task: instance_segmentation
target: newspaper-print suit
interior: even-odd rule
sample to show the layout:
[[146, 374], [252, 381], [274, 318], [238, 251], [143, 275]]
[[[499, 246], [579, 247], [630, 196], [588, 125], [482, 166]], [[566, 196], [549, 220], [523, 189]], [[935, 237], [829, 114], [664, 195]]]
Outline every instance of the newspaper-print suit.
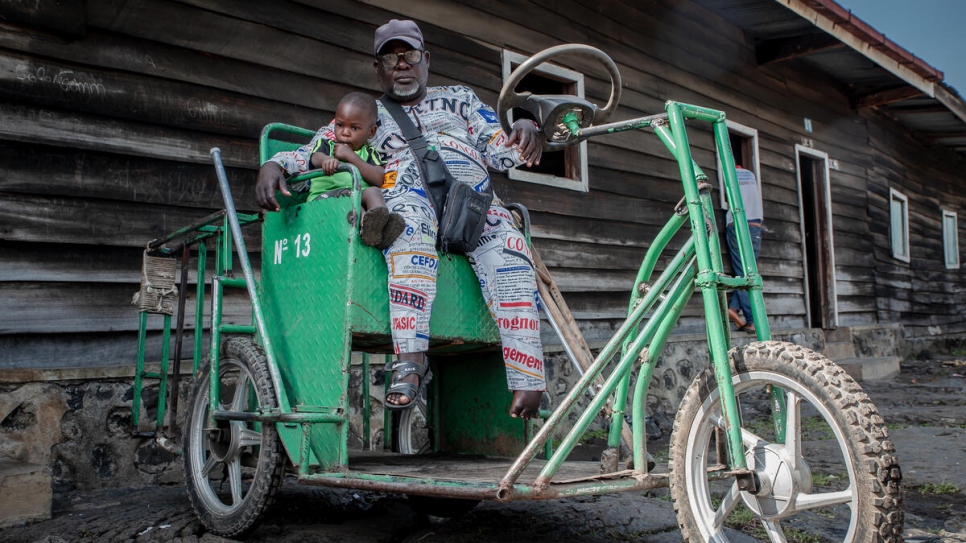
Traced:
[[[420, 181], [417, 160], [393, 118], [379, 102], [379, 121], [376, 134], [369, 142], [383, 157], [386, 169], [383, 193], [390, 211], [400, 214], [406, 221], [405, 231], [384, 253], [388, 268], [391, 327], [395, 353], [425, 352], [429, 346], [429, 322], [436, 291], [436, 275], [439, 257], [435, 247], [437, 228], [436, 216]], [[509, 390], [546, 390], [540, 337], [536, 282], [532, 259], [524, 237], [513, 225], [511, 214], [494, 199], [479, 247], [467, 256], [479, 280], [484, 298], [500, 332]], [[454, 177], [480, 191], [490, 191], [488, 168], [503, 171], [522, 163], [516, 148], [505, 146], [508, 136], [502, 129], [494, 111], [465, 86], [429, 87], [425, 97], [418, 105], [402, 107], [434, 148], [440, 153]], [[331, 127], [323, 127], [309, 144], [293, 152], [279, 154], [272, 158], [290, 174], [308, 170], [310, 151], [316, 139], [331, 134]]]

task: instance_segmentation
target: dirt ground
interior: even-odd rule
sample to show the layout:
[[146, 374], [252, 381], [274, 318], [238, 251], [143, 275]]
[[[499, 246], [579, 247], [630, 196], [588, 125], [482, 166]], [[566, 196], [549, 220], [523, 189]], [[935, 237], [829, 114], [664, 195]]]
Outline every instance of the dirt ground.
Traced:
[[[550, 543], [570, 542], [585, 543], [634, 541], [660, 543], [682, 540], [666, 490], [541, 502], [483, 503], [465, 515], [451, 520], [415, 514], [404, 496], [301, 486], [289, 479], [260, 527], [246, 540], [252, 542], [305, 543], [319, 542], [384, 543], [501, 543], [505, 542]], [[862, 383], [890, 427], [904, 477], [907, 542], [966, 542], [966, 369], [966, 356], [904, 361], [901, 374], [893, 379]], [[52, 520], [0, 530], [0, 541], [13, 543], [106, 542], [140, 541], [220, 542], [231, 541], [205, 532], [192, 511], [182, 485], [55, 494]], [[658, 460], [666, 459], [667, 435], [652, 445]], [[753, 541], [738, 533], [737, 541]]]

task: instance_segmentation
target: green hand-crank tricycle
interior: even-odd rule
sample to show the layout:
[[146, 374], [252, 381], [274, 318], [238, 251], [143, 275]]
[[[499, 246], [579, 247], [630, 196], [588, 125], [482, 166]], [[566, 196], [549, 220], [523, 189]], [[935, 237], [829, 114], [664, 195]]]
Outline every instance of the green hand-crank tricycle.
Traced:
[[[438, 297], [433, 308], [431, 362], [435, 376], [426, 403], [396, 416], [393, 452], [369, 451], [367, 425], [363, 431], [363, 451], [349, 450], [350, 403], [348, 395], [351, 351], [390, 352], [386, 268], [382, 255], [359, 242], [360, 193], [305, 204], [300, 198], [283, 199], [283, 210], [261, 216], [236, 213], [218, 149], [211, 150], [227, 209], [152, 244], [155, 254], [182, 248], [182, 286], [187, 275], [189, 246], [197, 245], [198, 261], [194, 383], [183, 432], [184, 463], [190, 502], [209, 531], [235, 537], [252, 530], [276, 493], [286, 466], [296, 473], [300, 483], [408, 494], [418, 508], [443, 515], [470, 508], [481, 500], [534, 500], [669, 487], [686, 541], [727, 541], [740, 514], [758, 517], [758, 537], [785, 542], [801, 519], [822, 518], [822, 537], [849, 542], [901, 541], [902, 519], [899, 468], [885, 423], [858, 384], [827, 358], [793, 344], [772, 341], [747, 227], [736, 230], [746, 277], [725, 276], [706, 176], [691, 158], [685, 120], [711, 123], [728, 198], [737, 226], [746, 224], [723, 112], [674, 102], [666, 103], [666, 113], [603, 125], [619, 101], [622, 80], [611, 58], [586, 45], [564, 45], [545, 50], [522, 64], [503, 87], [497, 111], [506, 130], [511, 108], [533, 112], [548, 138], [547, 149], [558, 149], [600, 135], [629, 130], [653, 130], [678, 162], [685, 197], [647, 252], [637, 276], [626, 321], [594, 360], [547, 271], [536, 255], [542, 303], [570, 358], [581, 366], [582, 378], [531, 437], [531, 427], [506, 415], [511, 395], [505, 389], [498, 334], [465, 258], [440, 257]], [[644, 435], [644, 399], [658, 356], [689, 299], [697, 289], [702, 295], [712, 367], [695, 378], [676, 413], [667, 473], [651, 473]], [[536, 96], [514, 92], [522, 78], [542, 63], [562, 54], [586, 54], [602, 63], [611, 77], [611, 97], [603, 109], [574, 96]], [[759, 342], [732, 350], [725, 312], [725, 290], [749, 289]], [[603, 412], [612, 418], [608, 447], [600, 463], [565, 461], [595, 418]], [[201, 351], [207, 237], [216, 240], [210, 351], [202, 368]], [[262, 135], [261, 161], [278, 151], [293, 148], [312, 131], [270, 124]], [[225, 287], [246, 289], [252, 304], [252, 325], [226, 324], [221, 314]], [[262, 277], [256, 282], [248, 259], [241, 226], [262, 222]], [[671, 238], [687, 223], [692, 233], [656, 280], [651, 275]], [[554, 452], [549, 445], [585, 393], [592, 398]], [[143, 377], [160, 377], [163, 408], [167, 368], [157, 375], [143, 372], [145, 316], [142, 312], [136, 395]], [[179, 363], [184, 304], [183, 287], [174, 364]], [[162, 360], [166, 364], [170, 317], [166, 317]], [[243, 276], [232, 275], [233, 245]], [[364, 386], [364, 424], [368, 425], [369, 392]], [[631, 456], [618, 463], [621, 440]], [[629, 424], [625, 424], [624, 406], [630, 404]], [[312, 172], [293, 181], [309, 181]]]

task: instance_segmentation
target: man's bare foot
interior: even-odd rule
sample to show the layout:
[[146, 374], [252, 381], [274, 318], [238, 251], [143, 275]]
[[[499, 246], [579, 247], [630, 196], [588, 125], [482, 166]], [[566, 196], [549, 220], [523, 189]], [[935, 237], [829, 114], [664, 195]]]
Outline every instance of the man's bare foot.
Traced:
[[737, 310], [733, 308], [728, 308], [728, 314], [730, 319], [734, 324], [737, 329], [741, 330], [746, 324], [745, 320], [743, 320]]
[[538, 417], [543, 391], [529, 391], [517, 390], [513, 392], [513, 399], [510, 410], [510, 416], [514, 418], [533, 419]]
[[[398, 393], [390, 393], [386, 395], [386, 402], [395, 405], [403, 406], [410, 403], [410, 398], [404, 394]], [[406, 383], [410, 383], [418, 388], [419, 384], [419, 377], [415, 374], [411, 374], [393, 382]]]

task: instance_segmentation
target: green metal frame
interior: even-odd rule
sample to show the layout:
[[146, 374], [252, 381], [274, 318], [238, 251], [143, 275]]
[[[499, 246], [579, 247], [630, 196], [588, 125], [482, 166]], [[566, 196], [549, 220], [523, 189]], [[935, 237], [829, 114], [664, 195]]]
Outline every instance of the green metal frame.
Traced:
[[[263, 346], [279, 401], [278, 406], [262, 406], [254, 413], [221, 413], [213, 400], [208, 423], [212, 428], [217, 420], [252, 420], [275, 424], [302, 482], [477, 499], [539, 499], [651, 488], [666, 485], [666, 478], [647, 474], [644, 400], [658, 356], [691, 296], [700, 289], [706, 319], [708, 345], [722, 401], [730, 476], [748, 472], [741, 442], [741, 428], [727, 353], [731, 341], [725, 309], [725, 291], [736, 289], [749, 290], [758, 340], [770, 340], [769, 328], [727, 130], [724, 112], [670, 101], [664, 114], [581, 129], [575, 117], [566, 121], [575, 141], [628, 130], [652, 129], [678, 163], [685, 198], [652, 243], [640, 267], [625, 322], [520, 453], [501, 480], [487, 484], [351, 472], [347, 469], [348, 359], [354, 341], [370, 340], [370, 349], [388, 338], [388, 302], [384, 288], [387, 274], [381, 253], [360, 249], [355, 218], [361, 216], [360, 193], [320, 205], [304, 205], [298, 194], [282, 202], [282, 212], [267, 215], [263, 221], [262, 281], [256, 286], [218, 150], [211, 150], [226, 202], [224, 222], [217, 230], [217, 256], [213, 287], [210, 362], [216, 372], [222, 333], [253, 333]], [[498, 336], [464, 258], [440, 258], [439, 277], [449, 288], [440, 290], [431, 324], [436, 345], [465, 353], [498, 342]], [[624, 407], [630, 396], [634, 467], [591, 482], [549, 483], [613, 393], [615, 405], [608, 444], [619, 445]], [[707, 178], [691, 157], [685, 120], [710, 123], [721, 164], [727, 199], [734, 215], [740, 255], [746, 275], [738, 278], [725, 275]], [[221, 302], [224, 287], [247, 288], [253, 307], [253, 327], [222, 324]], [[282, 133], [294, 140], [312, 135], [307, 130], [275, 124], [262, 131], [261, 160], [296, 144], [272, 135]], [[549, 446], [550, 437], [599, 377], [607, 375], [602, 386], [554, 453]], [[652, 280], [659, 259], [686, 223], [691, 232], [662, 273]], [[520, 483], [521, 475], [542, 447], [548, 457], [533, 483]], [[302, 235], [325, 247], [317, 252], [332, 268], [320, 271], [320, 262], [309, 257]], [[234, 278], [231, 268], [233, 246], [237, 251], [243, 278]], [[200, 322], [204, 280], [200, 279], [196, 320]], [[439, 424], [439, 406], [430, 404], [430, 419]], [[321, 272], [332, 281], [303, 280]], [[211, 379], [211, 398], [217, 398], [218, 379]], [[629, 384], [635, 368], [639, 373], [633, 392]], [[204, 278], [203, 258], [199, 258], [199, 278]], [[196, 333], [196, 369], [201, 351]], [[290, 180], [291, 187], [308, 178], [304, 176]], [[358, 170], [349, 166], [358, 188]], [[775, 420], [785, 420], [779, 408]]]
[[[631, 419], [642, 423], [633, 425], [635, 465], [642, 466], [646, 453], [643, 435], [643, 400], [657, 357], [651, 354], [660, 352], [681, 311], [695, 289], [701, 290], [707, 324], [708, 344], [722, 400], [730, 468], [734, 471], [748, 468], [742, 452], [740, 421], [734, 394], [727, 352], [731, 340], [725, 313], [725, 290], [749, 289], [757, 339], [770, 340], [770, 332], [761, 291], [761, 282], [752, 248], [727, 129], [725, 114], [721, 111], [669, 101], [665, 107], [667, 113], [581, 130], [577, 118], [569, 118], [569, 128], [575, 139], [584, 139], [607, 133], [651, 128], [676, 159], [685, 195], [681, 205], [652, 243], [639, 271], [625, 324], [594, 363], [609, 359], [616, 340], [623, 341], [621, 359], [600, 395], [614, 393], [613, 382], [619, 377], [621, 386], [616, 390], [615, 405], [624, 405], [630, 378], [630, 359], [639, 355], [641, 361]], [[708, 179], [692, 159], [685, 123], [686, 118], [711, 123], [718, 155], [721, 159], [726, 196], [735, 219], [740, 256], [746, 275], [740, 278], [724, 275], [719, 241], [709, 192], [699, 186]], [[676, 233], [688, 218], [692, 236], [654, 285], [647, 285], [658, 259]], [[654, 305], [655, 293], [663, 293], [667, 274], [681, 276], [635, 337], [627, 326], [637, 327], [644, 314]], [[615, 412], [609, 437], [609, 446], [618, 446], [623, 419]], [[579, 436], [591, 421], [585, 414], [571, 435]], [[591, 369], [576, 389], [583, 389], [599, 371]], [[548, 466], [540, 476], [549, 479], [557, 466]], [[776, 422], [783, 420], [782, 406], [775, 413]], [[690, 262], [684, 269], [679, 268], [681, 261]], [[642, 295], [640, 286], [647, 286], [646, 293]], [[597, 406], [592, 404], [586, 412], [592, 412]], [[562, 449], [572, 444], [565, 440]]]
[[[227, 220], [225, 211], [219, 211], [162, 238], [154, 240], [148, 244], [149, 251], [161, 255], [170, 256], [179, 251], [190, 251], [192, 247], [197, 247], [197, 276], [195, 314], [195, 332], [193, 346], [193, 374], [197, 373], [201, 365], [203, 357], [203, 336], [201, 332], [204, 320], [205, 285], [207, 254], [206, 240], [212, 237], [219, 238], [217, 258], [223, 259], [224, 243], [220, 238], [224, 227], [213, 226], [220, 222], [225, 224]], [[163, 427], [168, 405], [169, 369], [169, 348], [171, 337], [171, 315], [164, 315], [162, 323], [162, 342], [159, 372], [150, 372], [146, 370], [146, 348], [149, 312], [139, 311], [138, 340], [132, 406], [132, 428], [137, 429], [140, 423], [140, 408], [145, 379], [157, 380], [159, 389], [154, 433], [160, 432]], [[239, 214], [237, 218], [241, 225], [246, 226], [260, 221], [259, 215]], [[223, 265], [223, 261], [219, 260], [217, 264]]]

